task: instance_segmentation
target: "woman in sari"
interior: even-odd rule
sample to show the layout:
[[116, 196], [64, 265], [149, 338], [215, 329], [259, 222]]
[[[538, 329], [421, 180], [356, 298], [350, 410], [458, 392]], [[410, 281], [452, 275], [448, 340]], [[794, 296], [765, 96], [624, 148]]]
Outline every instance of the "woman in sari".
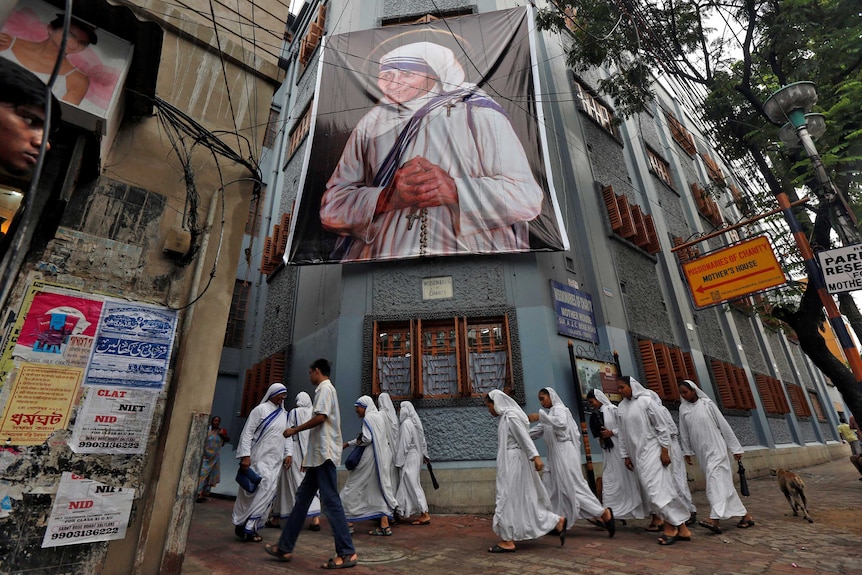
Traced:
[[[383, 392], [378, 397], [377, 401], [378, 409], [383, 415], [388, 423], [390, 443], [392, 447], [393, 458], [399, 442], [400, 428], [399, 416], [389, 393]], [[393, 459], [391, 466], [392, 474], [392, 485], [393, 493], [397, 493], [399, 485], [400, 477], [399, 471]], [[402, 511], [398, 509], [397, 515], [403, 515]]]
[[428, 525], [431, 521], [426, 497], [420, 482], [420, 476], [421, 464], [428, 461], [427, 445], [422, 424], [411, 402], [404, 400], [401, 404], [400, 420], [401, 424], [398, 443], [395, 458], [395, 465], [400, 471], [400, 480], [396, 495], [400, 516], [408, 518], [419, 513], [419, 517], [412, 521], [411, 525]]
[[527, 416], [513, 398], [498, 390], [492, 390], [486, 397], [486, 404], [490, 414], [498, 419], [498, 439], [495, 512], [491, 528], [502, 540], [487, 550], [492, 553], [507, 553], [516, 551], [515, 542], [534, 539], [552, 533], [560, 536], [561, 546], [565, 542], [567, 518], [553, 513], [550, 499], [539, 475], [544, 470], [544, 465], [529, 434]]
[[553, 388], [547, 387], [540, 390], [538, 395], [540, 403], [547, 411], [543, 410], [529, 416], [530, 421], [539, 422], [529, 430], [532, 439], [544, 437], [548, 450], [548, 462], [543, 478], [554, 511], [572, 520], [580, 516], [606, 527], [609, 537], [615, 536], [614, 511], [609, 507], [604, 507], [592, 492], [582, 474], [581, 465], [580, 431], [570, 411]]
[[692, 381], [684, 380], [679, 385], [680, 394], [683, 400], [680, 406], [680, 422], [679, 426], [686, 463], [692, 465], [692, 455], [696, 455], [706, 478], [706, 493], [710, 506], [710, 519], [698, 524], [717, 534], [721, 533], [720, 520], [736, 516], [742, 517], [736, 527], [745, 528], [754, 526], [754, 522], [739, 497], [733, 483], [733, 473], [729, 452], [734, 454], [734, 458], [738, 461], [742, 458], [743, 448], [726, 420], [712, 400]]
[[230, 441], [227, 430], [220, 428], [220, 417], [214, 416], [210, 423], [211, 427], [207, 434], [204, 446], [204, 451], [199, 476], [199, 481], [197, 489], [197, 503], [205, 502], [209, 496], [211, 489], [217, 485], [220, 481], [220, 451], [223, 445]]
[[393, 448], [390, 443], [390, 431], [388, 419], [376, 408], [372, 399], [368, 396], [362, 396], [355, 403], [356, 414], [362, 419], [362, 430], [358, 437], [344, 444], [344, 447], [365, 448], [356, 467], [351, 472], [341, 492], [341, 499], [347, 520], [351, 522], [373, 519], [380, 519], [380, 526], [368, 533], [372, 535], [391, 536], [392, 532], [389, 522], [393, 517], [397, 505], [392, 483], [392, 474], [391, 467], [394, 462]]

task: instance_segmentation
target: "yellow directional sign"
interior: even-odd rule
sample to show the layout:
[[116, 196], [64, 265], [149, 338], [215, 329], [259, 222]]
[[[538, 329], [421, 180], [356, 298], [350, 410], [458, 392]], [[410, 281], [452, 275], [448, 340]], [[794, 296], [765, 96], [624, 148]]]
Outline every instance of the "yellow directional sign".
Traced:
[[683, 269], [691, 291], [695, 307], [701, 308], [784, 284], [786, 279], [766, 236], [754, 238], [717, 251], [683, 264]]

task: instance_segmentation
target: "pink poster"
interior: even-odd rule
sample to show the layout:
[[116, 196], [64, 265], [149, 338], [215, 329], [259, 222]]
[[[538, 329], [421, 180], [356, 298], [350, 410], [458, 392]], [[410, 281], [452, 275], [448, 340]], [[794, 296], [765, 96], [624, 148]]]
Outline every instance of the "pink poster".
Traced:
[[58, 364], [80, 367], [86, 366], [88, 361], [103, 305], [102, 301], [49, 292], [37, 292], [25, 319], [13, 353], [14, 358], [32, 362]]

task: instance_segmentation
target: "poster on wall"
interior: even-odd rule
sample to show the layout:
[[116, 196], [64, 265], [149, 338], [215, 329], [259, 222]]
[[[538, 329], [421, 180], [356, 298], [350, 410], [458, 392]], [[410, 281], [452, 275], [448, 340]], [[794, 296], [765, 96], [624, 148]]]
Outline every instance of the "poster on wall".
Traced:
[[[63, 120], [103, 134], [107, 118], [114, 114], [132, 58], [132, 45], [118, 37], [73, 16], [67, 39], [66, 51], [52, 91], [63, 107]], [[41, 0], [19, 0], [0, 31], [0, 56], [23, 66], [47, 83], [58, 55], [63, 29], [63, 11]]]
[[83, 368], [24, 363], [12, 374], [13, 381], [11, 389], [0, 424], [0, 436], [11, 445], [38, 445], [44, 443], [57, 430], [65, 429], [73, 406], [76, 400], [83, 376]]
[[601, 390], [611, 401], [618, 402], [622, 400], [621, 396], [618, 389], [618, 381], [617, 383], [618, 371], [616, 365], [612, 363], [590, 359], [578, 357], [576, 361], [578, 376], [583, 397], [586, 399], [586, 395], [590, 389]]
[[90, 386], [113, 386], [161, 389], [166, 381], [176, 326], [177, 314], [172, 310], [128, 302], [106, 301], [96, 340], [84, 384]]
[[86, 390], [87, 395], [76, 416], [73, 432], [68, 445], [74, 453], [139, 454], [145, 451], [156, 404], [159, 394], [156, 390], [133, 388], [105, 387], [93, 386]]
[[63, 472], [42, 543], [42, 548], [121, 539], [125, 537], [131, 511], [135, 490], [112, 486], [67, 472]]
[[325, 38], [312, 110], [312, 124], [285, 257], [286, 264], [383, 261], [430, 256], [494, 254], [568, 249], [568, 244], [549, 169], [535, 56], [531, 43], [532, 17], [524, 7], [419, 24], [407, 24], [341, 34]]
[[42, 291], [34, 294], [13, 351], [13, 358], [23, 361], [79, 367], [86, 367], [92, 347], [103, 304], [102, 299], [92, 299], [78, 295]]

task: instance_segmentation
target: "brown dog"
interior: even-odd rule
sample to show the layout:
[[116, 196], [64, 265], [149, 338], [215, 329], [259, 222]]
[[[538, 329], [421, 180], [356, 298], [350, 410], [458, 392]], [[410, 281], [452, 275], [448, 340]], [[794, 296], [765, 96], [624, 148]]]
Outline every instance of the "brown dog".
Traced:
[[804, 517], [810, 524], [814, 522], [807, 510], [807, 500], [804, 491], [805, 486], [804, 482], [800, 476], [794, 472], [786, 470], [782, 468], [771, 469], [772, 475], [778, 477], [779, 486], [791, 507], [794, 516], [798, 516], [801, 510]]

